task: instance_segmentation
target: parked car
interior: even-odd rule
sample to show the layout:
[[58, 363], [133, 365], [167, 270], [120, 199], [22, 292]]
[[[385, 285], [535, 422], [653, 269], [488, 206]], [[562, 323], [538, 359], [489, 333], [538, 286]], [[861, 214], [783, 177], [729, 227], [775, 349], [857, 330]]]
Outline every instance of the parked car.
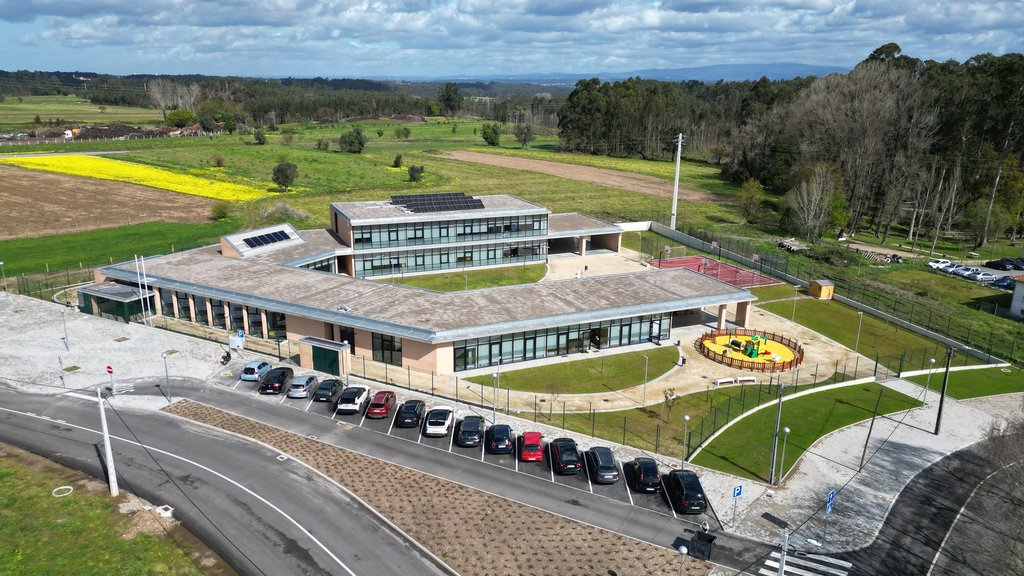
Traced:
[[970, 275], [978, 273], [982, 271], [980, 267], [962, 267], [953, 273], [957, 275], [966, 278]]
[[1007, 275], [1000, 278], [992, 282], [991, 286], [998, 288], [1011, 290], [1015, 287], [1016, 282], [1012, 276]]
[[556, 438], [548, 444], [549, 453], [554, 472], [560, 474], [577, 474], [582, 468], [582, 463], [578, 449], [574, 440], [567, 438]]
[[485, 448], [490, 454], [510, 454], [514, 452], [515, 446], [514, 435], [510, 426], [502, 424], [490, 425], [486, 431]]
[[629, 463], [633, 478], [634, 484], [633, 488], [635, 492], [657, 492], [662, 490], [662, 483], [660, 474], [656, 461], [650, 458], [637, 458]]
[[949, 274], [954, 274], [958, 271], [967, 267], [961, 263], [952, 263], [940, 269], [942, 271]]
[[987, 272], [980, 272], [976, 274], [969, 277], [971, 279], [977, 282], [984, 283], [991, 282], [999, 278], [994, 274]]
[[481, 416], [471, 415], [461, 420], [458, 426], [458, 433], [456, 437], [456, 444], [463, 447], [470, 447], [479, 446], [482, 440], [484, 427], [484, 421]]
[[396, 403], [396, 396], [394, 392], [388, 391], [378, 391], [372, 398], [366, 411], [367, 418], [384, 418], [389, 416]]
[[247, 381], [259, 381], [272, 367], [270, 363], [262, 360], [254, 360], [245, 364], [239, 377], [240, 380]]
[[984, 266], [988, 268], [1005, 271], [1013, 270], [1015, 267], [1015, 263], [1013, 259], [1005, 258], [1001, 258], [1001, 259], [985, 262]]
[[1008, 259], [1013, 262], [1014, 268], [1016, 270], [1024, 270], [1024, 258], [1014, 258], [1012, 259]]
[[691, 470], [672, 470], [668, 475], [665, 481], [666, 490], [673, 508], [678, 512], [686, 514], [701, 514], [707, 510], [707, 503], [703, 489], [696, 473]]
[[584, 456], [589, 473], [593, 482], [601, 484], [611, 484], [617, 482], [620, 477], [619, 469], [612, 452], [609, 448], [602, 446], [598, 446], [584, 452]]
[[941, 269], [951, 264], [950, 260], [944, 259], [933, 259], [926, 264], [933, 269]]
[[315, 391], [318, 386], [318, 378], [314, 375], [301, 375], [293, 380], [286, 395], [290, 398], [307, 398]]
[[543, 461], [543, 456], [542, 433], [534, 431], [528, 431], [523, 433], [520, 439], [520, 451], [519, 449], [520, 460], [525, 462], [534, 461]]
[[336, 405], [336, 412], [351, 414], [358, 413], [365, 409], [369, 399], [369, 387], [359, 384], [353, 384], [344, 389], [339, 398]]
[[294, 373], [291, 367], [279, 367], [268, 370], [260, 380], [260, 385], [258, 391], [261, 394], [278, 394], [288, 389], [294, 377]]
[[442, 437], [448, 435], [451, 429], [454, 419], [454, 408], [447, 406], [439, 406], [431, 409], [427, 414], [425, 419], [424, 436]]
[[425, 403], [420, 400], [408, 400], [402, 404], [397, 412], [395, 420], [395, 426], [402, 428], [407, 427], [420, 427], [425, 410]]
[[326, 379], [321, 381], [314, 394], [313, 400], [319, 402], [335, 402], [338, 394], [342, 389], [343, 387], [341, 383], [338, 379]]

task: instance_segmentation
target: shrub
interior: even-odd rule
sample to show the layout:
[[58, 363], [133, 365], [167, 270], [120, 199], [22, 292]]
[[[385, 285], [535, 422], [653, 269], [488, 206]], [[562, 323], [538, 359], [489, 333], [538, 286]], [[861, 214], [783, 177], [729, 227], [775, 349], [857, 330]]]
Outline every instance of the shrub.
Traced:
[[377, 128], [376, 133], [378, 136], [379, 137], [383, 137], [384, 133], [384, 130], [382, 129], [378, 129]]
[[290, 162], [282, 161], [273, 169], [273, 181], [287, 192], [292, 183], [298, 178], [298, 170], [296, 165]]
[[279, 203], [261, 208], [258, 215], [260, 221], [271, 221], [275, 222], [303, 220], [310, 218], [309, 214], [302, 210], [290, 207], [284, 202]]
[[412, 182], [417, 182], [421, 181], [425, 169], [422, 165], [420, 166], [410, 165], [408, 169], [409, 179]]
[[287, 145], [291, 145], [293, 141], [294, 135], [290, 133], [282, 133], [282, 140], [283, 144]]
[[178, 109], [167, 112], [166, 121], [169, 125], [179, 128], [183, 128], [196, 123], [198, 119], [196, 115], [190, 111]]
[[400, 168], [402, 165], [403, 158], [402, 154], [397, 154], [394, 159], [392, 165], [392, 167], [396, 168]]
[[220, 153], [215, 153], [212, 157], [213, 165], [219, 168], [224, 167], [225, 163], [225, 156]]
[[482, 137], [489, 146], [498, 146], [500, 142], [500, 125], [497, 123], [490, 124], [486, 123], [482, 125]]
[[230, 216], [231, 210], [231, 206], [230, 202], [220, 201], [213, 204], [211, 208], [211, 219], [216, 220], [222, 220]]
[[266, 137], [263, 131], [259, 129], [256, 129], [253, 134], [255, 143], [258, 145], [266, 145]]
[[367, 139], [360, 128], [358, 127], [343, 134], [339, 139], [339, 143], [343, 150], [352, 153], [361, 153], [367, 141]]
[[330, 146], [329, 140], [324, 138], [320, 138], [317, 140], [316, 149], [324, 151], [328, 151]]

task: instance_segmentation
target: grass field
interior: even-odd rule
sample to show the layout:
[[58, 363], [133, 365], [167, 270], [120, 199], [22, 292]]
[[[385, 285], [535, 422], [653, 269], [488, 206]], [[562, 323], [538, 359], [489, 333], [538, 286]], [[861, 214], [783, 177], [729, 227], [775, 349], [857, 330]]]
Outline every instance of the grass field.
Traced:
[[[882, 385], [871, 383], [834, 389], [783, 402], [781, 425], [790, 427], [785, 461], [781, 467], [784, 474], [816, 440], [833, 431], [853, 423], [871, 418]], [[706, 446], [692, 461], [696, 464], [754, 480], [768, 481], [776, 412], [770, 409], [764, 409], [735, 424]], [[879, 407], [879, 414], [887, 414], [908, 409], [920, 405], [916, 400], [885, 388]]]
[[381, 281], [441, 291], [452, 291], [469, 290], [511, 285], [535, 283], [542, 279], [546, 272], [546, 267], [543, 263], [493, 269], [480, 270], [454, 271], [441, 274], [414, 276], [403, 278], [397, 277], [379, 280]]
[[[192, 541], [192, 537], [178, 528], [172, 529], [174, 541], [166, 535], [156, 536], [143, 533], [129, 539], [121, 536], [131, 527], [132, 519], [117, 511], [117, 501], [110, 499], [105, 491], [105, 484], [93, 482], [82, 474], [63, 469], [45, 460], [6, 448], [0, 462], [0, 540], [0, 573], [9, 576], [26, 576], [72, 574], [79, 576], [123, 574], [181, 576], [204, 574], [189, 558], [188, 552], [176, 545], [175, 540], [183, 543]], [[75, 490], [65, 497], [56, 498], [50, 493], [55, 487], [71, 485]], [[221, 563], [205, 571], [209, 574], [234, 574]]]
[[37, 114], [43, 122], [58, 118], [70, 122], [95, 123], [115, 123], [136, 124], [162, 121], [162, 114], [159, 110], [106, 105], [101, 110], [100, 106], [69, 94], [68, 96], [26, 96], [22, 97], [8, 96], [0, 104], [0, 131], [7, 131], [16, 128], [31, 128]]
[[[962, 399], [1024, 391], [1024, 371], [1016, 367], [992, 368], [958, 371], [950, 371], [947, 392], [953, 398]], [[922, 385], [928, 385], [932, 391], [940, 391], [944, 376], [944, 357], [936, 357], [935, 371], [930, 376], [926, 374], [907, 378], [909, 380]]]
[[[500, 386], [507, 389], [546, 394], [576, 394], [614, 391], [643, 384], [644, 366], [643, 354], [648, 356], [647, 377], [650, 382], [671, 369], [678, 361], [679, 354], [676, 346], [664, 346], [655, 349], [617, 354], [598, 353], [597, 357], [517, 370], [502, 372]], [[485, 375], [465, 379], [474, 383], [493, 384], [491, 375]]]
[[784, 283], [768, 286], [748, 288], [751, 293], [758, 297], [759, 301], [763, 302], [786, 299], [792, 299], [796, 294], [796, 290], [793, 285]]

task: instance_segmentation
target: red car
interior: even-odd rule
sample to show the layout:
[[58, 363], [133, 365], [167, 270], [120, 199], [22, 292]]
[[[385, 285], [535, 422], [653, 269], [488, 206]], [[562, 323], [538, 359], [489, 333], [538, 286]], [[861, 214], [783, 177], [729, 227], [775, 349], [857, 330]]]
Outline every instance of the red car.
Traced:
[[530, 461], [542, 461], [543, 457], [543, 448], [541, 440], [542, 436], [540, 432], [523, 432], [520, 441], [520, 460], [525, 462]]
[[366, 417], [371, 418], [383, 418], [389, 415], [396, 402], [396, 396], [393, 392], [387, 391], [378, 391], [372, 398], [366, 412]]

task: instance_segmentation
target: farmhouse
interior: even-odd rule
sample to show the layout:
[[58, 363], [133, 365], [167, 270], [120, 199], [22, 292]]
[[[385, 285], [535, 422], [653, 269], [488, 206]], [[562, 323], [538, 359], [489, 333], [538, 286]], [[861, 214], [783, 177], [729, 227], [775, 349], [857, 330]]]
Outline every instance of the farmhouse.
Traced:
[[686, 269], [657, 270], [446, 293], [383, 282], [380, 278], [466, 268], [504, 266], [545, 261], [552, 250], [585, 254], [588, 249], [620, 250], [621, 228], [580, 214], [557, 214], [513, 196], [418, 195], [393, 198], [390, 202], [333, 203], [330, 229], [299, 231], [286, 224], [225, 236], [218, 245], [101, 268], [94, 283], [78, 290], [82, 311], [137, 322], [148, 312], [194, 324], [227, 334], [239, 331], [251, 338], [299, 343], [301, 365], [336, 374], [351, 353], [393, 366], [444, 373], [584, 352], [591, 347], [606, 348], [668, 339], [671, 328], [695, 310], [709, 309], [717, 314], [719, 327], [724, 327], [727, 307], [734, 306], [736, 324], [746, 325], [753, 294]]

